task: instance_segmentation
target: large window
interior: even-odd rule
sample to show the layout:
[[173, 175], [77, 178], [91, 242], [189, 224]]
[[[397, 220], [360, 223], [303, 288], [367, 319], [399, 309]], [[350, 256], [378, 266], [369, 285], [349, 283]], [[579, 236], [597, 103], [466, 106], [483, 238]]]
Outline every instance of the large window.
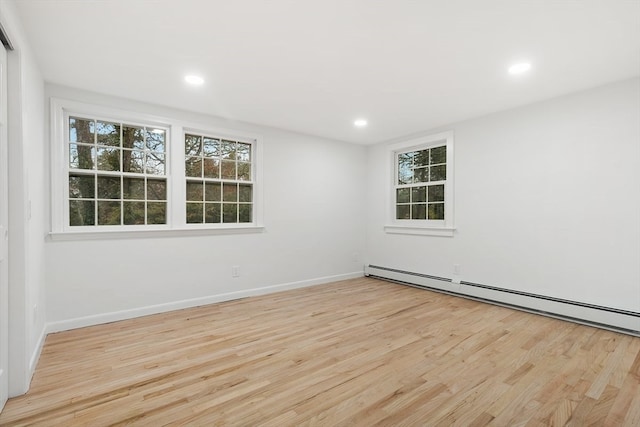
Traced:
[[126, 237], [151, 232], [163, 233], [178, 231], [188, 234], [250, 232], [262, 230], [260, 178], [261, 145], [258, 136], [228, 129], [211, 129], [198, 123], [64, 100], [51, 99], [51, 118], [52, 237], [56, 239], [90, 238], [109, 235]]
[[186, 134], [185, 139], [186, 208], [186, 223], [247, 223], [252, 222], [253, 212], [253, 189], [252, 158], [253, 144], [248, 142], [236, 141], [218, 137], [204, 135]]
[[386, 232], [409, 234], [453, 235], [453, 132], [446, 132], [391, 145], [390, 150], [392, 158], [390, 221], [385, 227]]
[[95, 226], [162, 224], [167, 223], [166, 129], [78, 116], [68, 116], [68, 219], [70, 227]]

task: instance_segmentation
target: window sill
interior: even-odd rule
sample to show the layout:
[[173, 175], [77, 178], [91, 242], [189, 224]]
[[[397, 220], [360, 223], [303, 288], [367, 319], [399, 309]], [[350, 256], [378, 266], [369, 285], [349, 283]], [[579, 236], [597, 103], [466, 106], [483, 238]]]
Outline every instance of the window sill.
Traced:
[[392, 234], [417, 235], [449, 237], [453, 237], [456, 229], [455, 227], [434, 227], [424, 226], [402, 225], [385, 225], [383, 230], [387, 233]]
[[100, 231], [56, 232], [52, 232], [48, 234], [51, 241], [70, 241], [93, 240], [122, 239], [180, 237], [215, 235], [245, 234], [260, 233], [264, 232], [264, 226], [259, 226], [252, 225], [248, 226], [221, 227], [213, 228], [191, 228], [169, 229], [139, 230], [120, 230], [116, 231], [110, 230]]

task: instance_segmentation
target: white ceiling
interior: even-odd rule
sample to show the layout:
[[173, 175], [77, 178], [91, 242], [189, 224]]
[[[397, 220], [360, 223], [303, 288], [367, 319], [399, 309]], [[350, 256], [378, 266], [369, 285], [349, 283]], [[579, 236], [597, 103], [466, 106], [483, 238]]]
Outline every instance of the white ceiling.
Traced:
[[[388, 140], [473, 117], [640, 75], [640, 1], [636, 0], [432, 0], [17, 0], [18, 11], [47, 81], [153, 103], [340, 140], [365, 144]], [[533, 70], [519, 78], [506, 73], [512, 61], [529, 60]], [[183, 81], [185, 73], [199, 73], [207, 80], [202, 88], [187, 87]], [[354, 118], [365, 117], [370, 123], [364, 130], [353, 127]]]

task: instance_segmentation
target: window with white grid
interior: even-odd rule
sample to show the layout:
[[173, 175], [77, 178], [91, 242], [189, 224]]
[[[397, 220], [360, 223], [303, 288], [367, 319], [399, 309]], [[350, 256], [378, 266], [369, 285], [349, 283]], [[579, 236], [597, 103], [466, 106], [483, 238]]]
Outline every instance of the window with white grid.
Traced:
[[186, 222], [190, 224], [207, 223], [249, 223], [253, 221], [253, 184], [252, 161], [253, 143], [215, 136], [187, 133], [185, 137], [186, 212]]
[[447, 173], [446, 144], [402, 152], [396, 154], [397, 176], [395, 200], [396, 206], [396, 220], [422, 220], [445, 221], [445, 188]]
[[52, 238], [64, 240], [161, 235], [179, 233], [190, 235], [260, 232], [263, 228], [262, 221], [260, 174], [261, 149], [260, 136], [231, 129], [208, 128], [200, 123], [66, 100], [52, 98], [51, 104], [51, 176]]
[[453, 236], [454, 227], [453, 172], [453, 132], [444, 132], [411, 140], [399, 142], [389, 146], [391, 158], [391, 169], [389, 221], [385, 226], [385, 231], [390, 233]]
[[68, 226], [73, 227], [92, 227], [115, 226], [154, 225], [167, 223], [167, 184], [166, 169], [167, 129], [99, 118], [75, 115], [69, 115], [67, 119], [67, 131], [68, 173]]

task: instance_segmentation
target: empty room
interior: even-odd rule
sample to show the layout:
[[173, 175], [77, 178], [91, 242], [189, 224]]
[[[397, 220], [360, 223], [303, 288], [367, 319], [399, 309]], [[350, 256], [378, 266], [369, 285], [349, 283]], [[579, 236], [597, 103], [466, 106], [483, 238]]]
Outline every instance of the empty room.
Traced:
[[413, 0], [0, 0], [0, 426], [640, 426], [640, 0], [459, 0], [449, 1]]

